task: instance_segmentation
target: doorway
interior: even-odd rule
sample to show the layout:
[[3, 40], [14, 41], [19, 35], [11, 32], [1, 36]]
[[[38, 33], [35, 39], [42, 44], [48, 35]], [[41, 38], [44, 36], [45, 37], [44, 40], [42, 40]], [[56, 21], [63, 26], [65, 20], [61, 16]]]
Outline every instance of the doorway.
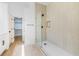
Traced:
[[20, 38], [21, 42], [22, 40], [22, 18], [16, 17], [14, 17], [14, 35], [15, 39], [18, 38]]
[[22, 18], [14, 17], [14, 26], [15, 38], [17, 36], [21, 36], [22, 38]]

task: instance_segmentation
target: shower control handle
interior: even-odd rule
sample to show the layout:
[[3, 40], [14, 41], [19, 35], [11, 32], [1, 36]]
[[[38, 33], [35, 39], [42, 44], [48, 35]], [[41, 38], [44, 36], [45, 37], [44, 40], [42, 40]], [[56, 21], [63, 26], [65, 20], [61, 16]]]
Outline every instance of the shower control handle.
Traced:
[[40, 27], [43, 28], [43, 26]]
[[9, 33], [11, 32], [10, 30]]

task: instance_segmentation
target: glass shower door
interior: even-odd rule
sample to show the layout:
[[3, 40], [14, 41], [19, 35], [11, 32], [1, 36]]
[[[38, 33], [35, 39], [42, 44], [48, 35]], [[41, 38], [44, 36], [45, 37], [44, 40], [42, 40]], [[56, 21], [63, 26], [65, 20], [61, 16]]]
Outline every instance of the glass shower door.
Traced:
[[36, 41], [38, 45], [42, 47], [43, 40], [44, 41], [46, 41], [46, 6], [41, 4], [36, 4]]
[[41, 9], [40, 11], [41, 7], [39, 4], [36, 4], [36, 43], [38, 46], [42, 46], [42, 42], [41, 35]]

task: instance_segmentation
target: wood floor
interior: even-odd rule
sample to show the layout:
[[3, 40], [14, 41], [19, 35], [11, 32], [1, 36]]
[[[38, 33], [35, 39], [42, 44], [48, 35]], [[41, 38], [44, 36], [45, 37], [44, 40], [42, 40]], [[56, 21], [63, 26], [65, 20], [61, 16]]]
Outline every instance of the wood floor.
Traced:
[[[17, 52], [18, 54], [17, 53], [17, 57], [19, 53], [17, 48], [17, 51], [15, 51], [16, 46], [21, 45], [22, 45], [23, 41], [22, 43], [22, 37], [15, 37], [15, 39], [14, 43], [12, 43], [9, 49], [4, 51], [2, 55], [0, 56], [16, 56], [16, 54], [14, 55], [12, 54]], [[39, 49], [36, 45], [29, 45], [25, 46], [24, 44], [24, 50], [25, 56], [44, 56], [43, 52], [42, 54], [40, 47]], [[23, 49], [21, 48], [23, 47], [19, 48], [21, 51], [19, 52], [23, 52], [22, 51], [21, 49]], [[22, 54], [23, 53], [21, 53], [21, 54]]]
[[19, 36], [15, 37], [15, 39], [14, 43], [12, 43], [9, 49], [4, 51], [2, 55], [0, 56], [12, 56], [15, 48], [16, 46], [22, 44], [22, 37], [21, 36], [17, 37]]

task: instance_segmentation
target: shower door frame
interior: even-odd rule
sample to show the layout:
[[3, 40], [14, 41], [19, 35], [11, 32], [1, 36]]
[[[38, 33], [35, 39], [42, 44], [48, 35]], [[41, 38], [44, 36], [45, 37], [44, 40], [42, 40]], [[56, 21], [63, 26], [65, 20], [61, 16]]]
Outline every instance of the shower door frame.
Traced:
[[[42, 19], [43, 20], [42, 16], [43, 18], [42, 14], [43, 10], [42, 12], [42, 5], [43, 7], [46, 6], [38, 3], [36, 3], [36, 42], [38, 46], [42, 47], [42, 43], [45, 39], [46, 41], [46, 31], [46, 26], [45, 26], [42, 24], [43, 23]], [[43, 35], [44, 33], [45, 37], [44, 39]], [[44, 26], [45, 28], [45, 29], [44, 29], [43, 30]], [[45, 30], [45, 32], [43, 31]], [[45, 19], [45, 21], [46, 21], [46, 20]], [[42, 27], [43, 25], [43, 28]]]

